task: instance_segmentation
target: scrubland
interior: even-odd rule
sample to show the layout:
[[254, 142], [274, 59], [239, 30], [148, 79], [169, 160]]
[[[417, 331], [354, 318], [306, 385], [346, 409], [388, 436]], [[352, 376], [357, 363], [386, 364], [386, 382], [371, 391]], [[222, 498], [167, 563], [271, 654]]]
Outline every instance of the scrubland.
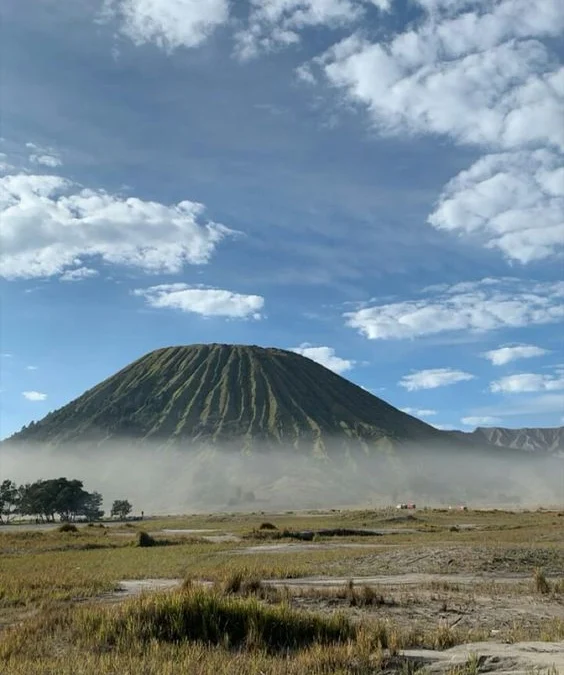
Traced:
[[[564, 514], [555, 511], [437, 510], [398, 511], [387, 510], [222, 514], [152, 518], [134, 522], [77, 526], [77, 532], [60, 532], [57, 527], [12, 525], [0, 528], [0, 672], [18, 675], [38, 673], [160, 673], [446, 673], [460, 675], [483, 672], [558, 673], [563, 668], [564, 652], [553, 646], [564, 640]], [[545, 644], [551, 653], [529, 658], [518, 645], [532, 641]], [[504, 645], [514, 652], [493, 654]]]

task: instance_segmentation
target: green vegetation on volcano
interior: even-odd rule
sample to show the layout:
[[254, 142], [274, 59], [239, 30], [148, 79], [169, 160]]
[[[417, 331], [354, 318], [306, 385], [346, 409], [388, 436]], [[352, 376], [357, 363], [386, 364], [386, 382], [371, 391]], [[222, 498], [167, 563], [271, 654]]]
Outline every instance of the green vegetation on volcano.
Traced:
[[404, 413], [306, 357], [281, 349], [234, 345], [211, 344], [162, 348], [145, 355], [60, 409], [22, 430], [10, 440], [44, 443], [56, 446], [85, 441], [103, 442], [126, 438], [160, 443], [213, 443], [240, 442], [242, 449], [252, 447], [254, 443], [323, 448], [325, 442], [336, 437], [371, 444], [378, 442], [434, 441], [444, 435], [432, 427]]

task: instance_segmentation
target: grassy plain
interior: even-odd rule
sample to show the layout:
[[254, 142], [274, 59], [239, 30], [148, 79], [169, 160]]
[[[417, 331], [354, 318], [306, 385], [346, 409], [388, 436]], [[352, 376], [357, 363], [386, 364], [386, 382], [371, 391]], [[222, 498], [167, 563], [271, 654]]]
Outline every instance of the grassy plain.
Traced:
[[[148, 519], [142, 522], [106, 523], [104, 527], [79, 525], [76, 533], [43, 527], [27, 530], [16, 525], [0, 528], [0, 672], [18, 675], [38, 673], [147, 673], [425, 673], [428, 666], [416, 655], [407, 657], [405, 650], [448, 649], [460, 644], [564, 640], [564, 513], [540, 511], [526, 512], [421, 510], [411, 513], [385, 510], [197, 515]], [[119, 589], [122, 580], [178, 579], [177, 589], [139, 595]], [[468, 647], [468, 659], [439, 671], [456, 675], [486, 672]], [[157, 545], [138, 546], [139, 531], [147, 531]]]

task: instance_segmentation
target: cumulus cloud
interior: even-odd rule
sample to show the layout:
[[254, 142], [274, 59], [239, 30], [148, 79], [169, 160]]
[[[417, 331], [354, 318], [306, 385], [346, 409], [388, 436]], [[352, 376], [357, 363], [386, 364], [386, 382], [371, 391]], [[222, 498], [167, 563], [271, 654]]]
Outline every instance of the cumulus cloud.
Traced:
[[486, 242], [487, 247], [500, 249], [507, 258], [526, 263], [552, 256], [564, 247], [564, 158], [559, 154], [545, 150], [537, 150], [486, 155], [467, 170], [462, 172], [447, 184], [434, 211], [429, 217], [429, 223], [438, 229], [474, 235]]
[[336, 355], [334, 349], [330, 347], [324, 346], [315, 347], [307, 343], [303, 343], [299, 346], [290, 350], [304, 356], [339, 374], [346, 372], [354, 367], [356, 361], [341, 358]]
[[229, 15], [229, 0], [106, 0], [104, 4], [103, 19], [113, 19], [118, 21], [121, 33], [137, 45], [152, 43], [168, 52], [180, 47], [193, 48], [201, 44], [221, 25], [227, 22]]
[[485, 352], [482, 356], [490, 361], [494, 366], [502, 366], [515, 360], [522, 359], [531, 358], [544, 355], [550, 352], [545, 349], [534, 345], [520, 344], [522, 345], [507, 346]]
[[478, 282], [469, 282], [426, 290], [432, 294], [423, 298], [366, 307], [344, 314], [347, 324], [369, 339], [401, 339], [418, 337], [446, 332], [468, 331], [483, 332], [508, 327], [519, 327], [536, 324], [545, 324], [561, 321], [564, 317], [564, 282], [542, 283], [512, 279], [484, 279]]
[[3, 255], [0, 264], [0, 276], [9, 279], [53, 276], [84, 267], [83, 259], [98, 258], [108, 263], [132, 266], [147, 272], [179, 272], [185, 264], [203, 264], [208, 262], [218, 242], [234, 232], [219, 224], [200, 222], [205, 207], [199, 203], [184, 201], [171, 205], [84, 188], [59, 176], [18, 174], [0, 177], [0, 245]]
[[46, 400], [47, 396], [46, 394], [41, 392], [35, 391], [25, 391], [21, 394], [26, 400], [35, 402], [42, 401]]
[[144, 298], [149, 306], [161, 309], [167, 308], [201, 315], [205, 317], [222, 317], [243, 319], [247, 318], [260, 319], [262, 310], [264, 306], [264, 297], [256, 295], [245, 295], [226, 290], [202, 287], [192, 287], [183, 283], [157, 285], [148, 288], [134, 290], [133, 294]]
[[564, 125], [564, 69], [543, 39], [559, 37], [564, 30], [564, 4], [558, 0], [502, 0], [496, 3], [475, 2], [448, 3], [443, 0], [420, 1], [424, 19], [403, 32], [378, 42], [370, 42], [356, 33], [342, 40], [298, 71], [302, 80], [313, 81], [319, 71], [325, 80], [344, 91], [349, 100], [364, 106], [373, 125], [383, 134], [434, 134], [448, 137], [456, 143], [487, 148], [490, 153], [447, 185], [428, 223], [439, 229], [480, 237], [487, 247], [500, 249], [507, 258], [525, 263], [551, 256], [561, 248], [564, 237], [563, 175]]
[[519, 393], [549, 391], [556, 391], [564, 389], [564, 370], [557, 370], [556, 375], [551, 375], [532, 373], [520, 373], [504, 377], [494, 381], [490, 385], [490, 390], [495, 393]]
[[501, 423], [500, 417], [487, 416], [473, 416], [463, 417], [461, 421], [463, 425], [472, 427], [485, 426], [494, 426]]
[[404, 407], [406, 408], [401, 408], [402, 411], [410, 415], [417, 417], [427, 417], [436, 415], [438, 411], [431, 409], [421, 409], [409, 407]]
[[459, 382], [466, 381], [474, 379], [474, 375], [463, 371], [446, 368], [439, 368], [435, 369], [428, 369], [414, 372], [401, 378], [398, 384], [409, 391], [415, 391], [423, 389], [432, 389], [455, 384]]

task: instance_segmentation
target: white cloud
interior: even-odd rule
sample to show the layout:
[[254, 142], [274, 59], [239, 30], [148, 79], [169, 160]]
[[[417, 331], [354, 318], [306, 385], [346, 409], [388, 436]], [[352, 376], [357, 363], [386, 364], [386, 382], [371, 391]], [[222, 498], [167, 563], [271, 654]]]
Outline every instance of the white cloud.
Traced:
[[0, 177], [0, 245], [3, 255], [0, 265], [0, 275], [8, 279], [58, 276], [68, 270], [83, 267], [82, 258], [98, 257], [108, 263], [127, 265], [149, 272], [180, 272], [184, 264], [204, 264], [209, 260], [217, 244], [226, 236], [235, 233], [221, 225], [211, 222], [202, 225], [199, 221], [205, 208], [200, 204], [186, 200], [170, 206], [133, 197], [126, 198], [99, 190], [86, 189], [58, 176], [18, 174]]
[[[266, 51], [300, 42], [300, 31], [307, 27], [320, 26], [335, 28], [349, 25], [360, 19], [364, 14], [364, 2], [357, 0], [250, 0], [251, 7], [248, 24], [236, 34], [236, 50], [239, 56], [244, 59], [253, 57], [262, 51]], [[373, 4], [386, 9], [388, 2], [381, 0]]]
[[264, 298], [257, 295], [245, 295], [226, 290], [201, 287], [191, 287], [182, 283], [159, 285], [133, 291], [134, 295], [143, 297], [151, 307], [175, 309], [183, 312], [199, 314], [206, 317], [248, 318], [261, 319], [261, 310], [264, 306]]
[[518, 393], [548, 391], [564, 390], [564, 370], [558, 370], [555, 375], [551, 375], [531, 373], [523, 373], [507, 376], [494, 381], [490, 385], [490, 390], [495, 393]]
[[98, 275], [98, 271], [94, 269], [85, 267], [80, 267], [74, 269], [65, 271], [60, 277], [60, 280], [68, 282], [79, 281], [96, 276]]
[[541, 0], [533, 5], [523, 0], [506, 0], [491, 12], [462, 14], [454, 18], [431, 19], [385, 42], [370, 43], [356, 35], [346, 38], [315, 60], [330, 83], [343, 89], [351, 99], [365, 105], [374, 124], [382, 131], [392, 133], [410, 132], [444, 134], [460, 142], [513, 149], [531, 141], [557, 145], [564, 149], [564, 130], [561, 124], [561, 90], [564, 70], [556, 68], [546, 47], [536, 39], [522, 39], [559, 35], [564, 28], [564, 6], [555, 0]]
[[378, 42], [370, 42], [354, 33], [299, 69], [299, 79], [312, 82], [319, 71], [328, 83], [343, 90], [348, 99], [364, 107], [373, 125], [383, 134], [432, 134], [446, 136], [456, 143], [484, 147], [491, 152], [448, 184], [428, 222], [435, 228], [479, 237], [487, 247], [499, 249], [509, 259], [526, 263], [552, 256], [561, 250], [564, 240], [564, 176], [563, 172], [564, 128], [564, 69], [543, 39], [560, 37], [564, 29], [564, 4], [559, 0], [501, 0], [497, 2], [447, 2], [443, 0], [420, 0], [425, 18], [404, 32]]
[[439, 368], [435, 369], [428, 369], [414, 372], [401, 378], [398, 384], [409, 391], [415, 391], [423, 389], [431, 389], [451, 385], [459, 382], [471, 380], [475, 377], [471, 374], [463, 371], [446, 368]]
[[106, 20], [117, 19], [120, 26], [120, 32], [136, 45], [153, 43], [163, 50], [170, 51], [181, 47], [190, 48], [196, 47], [202, 43], [221, 25], [226, 23], [229, 17], [229, 0], [106, 0], [102, 17]]
[[550, 352], [545, 349], [534, 345], [520, 344], [522, 345], [508, 346], [485, 352], [482, 356], [490, 361], [494, 366], [502, 366], [515, 360], [522, 359], [531, 358], [544, 355]]
[[7, 157], [6, 153], [0, 152], [0, 173], [5, 174], [3, 173], [8, 173], [13, 172], [15, 168], [11, 163], [7, 161]]
[[39, 368], [37, 366], [29, 365], [27, 367], [26, 365], [26, 370], [31, 371], [35, 371]]
[[43, 148], [33, 143], [29, 142], [25, 144], [28, 149], [33, 150], [29, 157], [29, 161], [34, 164], [45, 166], [51, 168], [55, 168], [61, 166], [62, 162], [58, 154], [50, 149]]
[[524, 263], [549, 257], [564, 247], [564, 158], [559, 154], [545, 150], [536, 150], [486, 155], [467, 170], [462, 172], [447, 184], [435, 210], [429, 217], [428, 222], [438, 229], [474, 235], [484, 241], [487, 247], [500, 249], [507, 258]]
[[47, 397], [48, 396], [44, 393], [39, 392], [35, 391], [26, 391], [22, 392], [23, 397], [30, 401], [36, 402], [37, 401], [44, 401]]
[[422, 418], [423, 417], [427, 417], [436, 415], [438, 411], [431, 409], [419, 409], [410, 407], [401, 408], [402, 411], [408, 414], [413, 416]]
[[356, 329], [368, 339], [399, 339], [419, 337], [444, 332], [469, 331], [482, 332], [508, 327], [516, 327], [557, 322], [564, 318], [564, 282], [542, 283], [512, 279], [484, 279], [478, 282], [471, 282], [432, 289], [429, 297], [361, 308], [357, 311], [344, 313], [346, 324]]
[[306, 357], [339, 374], [346, 372], [354, 367], [355, 361], [346, 359], [336, 356], [334, 348], [324, 346], [316, 347], [304, 342], [298, 347], [290, 350]]
[[466, 426], [474, 427], [483, 426], [494, 426], [501, 423], [501, 421], [499, 418], [491, 416], [469, 416], [461, 419], [461, 422]]
[[514, 396], [510, 398], [505, 397], [503, 401], [496, 405], [480, 408], [472, 411], [472, 414], [484, 416], [492, 415], [502, 417], [513, 417], [517, 416], [522, 417], [530, 415], [535, 416], [546, 415], [556, 413], [560, 414], [564, 408], [564, 394], [558, 393], [545, 393], [540, 395], [530, 396], [525, 395], [519, 396]]

